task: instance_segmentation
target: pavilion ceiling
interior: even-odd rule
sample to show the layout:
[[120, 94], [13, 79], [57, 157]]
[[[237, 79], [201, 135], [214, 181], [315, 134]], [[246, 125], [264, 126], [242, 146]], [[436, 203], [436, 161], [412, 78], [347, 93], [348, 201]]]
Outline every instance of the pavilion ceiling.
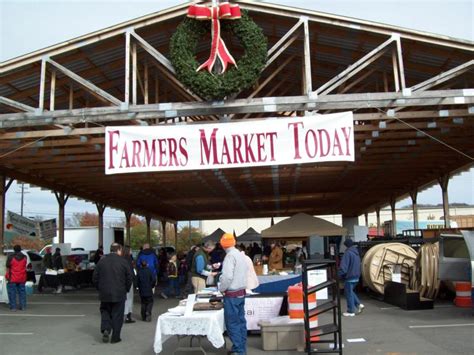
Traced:
[[[8, 177], [148, 216], [181, 220], [290, 215], [295, 213], [359, 215], [407, 194], [414, 189], [431, 183], [441, 176], [471, 166], [474, 154], [474, 45], [470, 42], [330, 15], [246, 1], [239, 1], [267, 36], [270, 49], [290, 31], [288, 38], [279, 45], [286, 47], [263, 72], [258, 84], [217, 107], [212, 103], [204, 102], [181, 85], [165, 62], [161, 62], [141, 46], [137, 46], [137, 88], [126, 106], [125, 73], [126, 31], [133, 28], [132, 43], [139, 37], [167, 58], [169, 50], [169, 39], [185, 14], [186, 6], [180, 6], [119, 25], [0, 64], [0, 170]], [[104, 174], [104, 127], [110, 125], [150, 125], [213, 120], [221, 118], [242, 119], [291, 116], [314, 110], [321, 113], [352, 110], [355, 115], [356, 162], [215, 170], [113, 175]], [[366, 58], [367, 66], [328, 92], [318, 91], [329, 81], [387, 41], [394, 32], [401, 39], [388, 44], [376, 59]], [[291, 32], [294, 26], [308, 18], [308, 40], [310, 51], [306, 53], [303, 26]], [[238, 43], [230, 38], [225, 41], [237, 58], [243, 53]], [[202, 60], [210, 50], [204, 39], [197, 49], [197, 57]], [[264, 104], [264, 97], [275, 97], [277, 110], [268, 112]], [[86, 84], [73, 79], [63, 67], [82, 78]], [[393, 66], [396, 54], [403, 58], [403, 65]], [[309, 86], [318, 94], [317, 98], [304, 91]], [[441, 74], [441, 80], [429, 80]], [[311, 72], [309, 82], [304, 74]], [[177, 114], [170, 116], [169, 107]]]

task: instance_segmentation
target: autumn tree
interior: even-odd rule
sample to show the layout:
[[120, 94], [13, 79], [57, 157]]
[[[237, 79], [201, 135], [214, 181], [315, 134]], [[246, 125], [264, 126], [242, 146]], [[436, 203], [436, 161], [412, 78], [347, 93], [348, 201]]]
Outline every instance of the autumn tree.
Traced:
[[184, 226], [178, 231], [177, 252], [181, 252], [185, 253], [189, 251], [192, 246], [199, 244], [202, 242], [203, 235], [199, 229], [194, 227], [189, 228], [189, 226]]
[[83, 227], [88, 226], [98, 226], [99, 222], [98, 214], [94, 213], [86, 212], [76, 212], [78, 213], [74, 213], [72, 219], [71, 224], [75, 226], [79, 226]]

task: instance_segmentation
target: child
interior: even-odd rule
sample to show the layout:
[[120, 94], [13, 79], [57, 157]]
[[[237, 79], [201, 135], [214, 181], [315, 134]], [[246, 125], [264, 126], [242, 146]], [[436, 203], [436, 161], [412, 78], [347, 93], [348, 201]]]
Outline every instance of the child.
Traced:
[[148, 267], [146, 260], [141, 260], [141, 268], [138, 269], [138, 276], [137, 274], [139, 292], [141, 299], [141, 315], [143, 321], [151, 322], [151, 318], [153, 303], [153, 289], [156, 283], [156, 279], [153, 273]]
[[168, 279], [168, 286], [166, 290], [160, 295], [164, 298], [167, 298], [171, 296], [171, 291], [173, 290], [175, 298], [179, 298], [180, 294], [180, 289], [178, 275], [177, 258], [176, 254], [172, 254], [167, 267]]

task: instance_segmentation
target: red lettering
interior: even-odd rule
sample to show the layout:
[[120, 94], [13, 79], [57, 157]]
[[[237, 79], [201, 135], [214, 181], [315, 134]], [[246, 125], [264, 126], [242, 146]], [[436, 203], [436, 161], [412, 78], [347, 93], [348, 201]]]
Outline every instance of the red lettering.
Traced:
[[201, 135], [200, 143], [201, 149], [201, 165], [204, 165], [205, 163], [203, 158], [205, 157], [207, 161], [206, 164], [210, 164], [210, 156], [212, 152], [213, 162], [212, 164], [219, 164], [217, 155], [217, 151], [216, 134], [218, 130], [218, 128], [214, 128], [210, 137], [209, 143], [206, 139], [206, 133], [204, 129], [200, 129]]
[[[320, 153], [320, 157], [324, 157], [328, 155], [330, 150], [330, 138], [328, 132], [324, 129], [320, 129], [318, 130], [319, 138], [319, 143]], [[323, 139], [323, 135], [324, 133], [325, 140]], [[326, 148], [326, 151], [323, 149]]]
[[[351, 127], [344, 127], [342, 129], [346, 143], [346, 155], [349, 156], [350, 154], [350, 150], [349, 140], [351, 136]], [[346, 132], [346, 128], [348, 129], [348, 132]]]
[[[233, 142], [234, 156], [234, 164], [241, 163], [243, 163], [244, 162], [241, 151], [240, 151], [242, 143], [241, 137], [238, 135], [232, 135]], [[237, 161], [237, 157], [239, 157], [239, 161]]]
[[[264, 137], [265, 139], [265, 133], [257, 133], [257, 151], [258, 161], [261, 162], [265, 162], [267, 159], [266, 155], [264, 158], [263, 156], [265, 152], [265, 142]], [[263, 137], [263, 142], [262, 140]]]
[[158, 139], [159, 149], [159, 155], [160, 157], [159, 162], [159, 166], [167, 166], [168, 163], [164, 160], [164, 156], [165, 158], [167, 153], [166, 148], [166, 139]]
[[122, 164], [125, 159], [126, 168], [130, 167], [128, 153], [127, 149], [127, 145], [126, 142], [125, 142], [123, 147], [121, 160], [120, 164], [120, 168], [124, 167], [122, 165]]
[[136, 140], [133, 140], [132, 143], [133, 147], [132, 166], [133, 167], [141, 167], [140, 155], [141, 151], [141, 142]]
[[249, 161], [249, 157], [251, 157], [252, 161], [252, 162], [256, 162], [254, 154], [252, 150], [251, 144], [254, 136], [253, 134], [249, 135], [251, 136], [250, 140], [248, 140], [248, 135], [246, 134], [244, 134], [244, 139], [245, 149], [246, 161], [244, 162], [248, 163]]
[[114, 137], [116, 134], [119, 138], [120, 137], [120, 133], [117, 129], [116, 131], [110, 131], [108, 132], [109, 136], [109, 169], [113, 169], [115, 168], [113, 162], [113, 151], [117, 151], [118, 153], [118, 144], [114, 144]]
[[266, 133], [267, 138], [271, 139], [270, 140], [270, 151], [271, 161], [275, 161], [274, 146], [274, 138], [278, 137], [277, 136], [277, 132]]
[[188, 162], [189, 157], [186, 148], [187, 142], [186, 138], [180, 138], [179, 143], [179, 148], [181, 155], [185, 158], [184, 163], [182, 159], [181, 162], [181, 166], [186, 166]]
[[335, 156], [336, 155], [335, 152], [336, 147], [338, 148], [339, 152], [338, 156], [342, 156], [343, 154], [340, 141], [338, 135], [337, 131], [335, 128], [334, 135], [333, 150], [333, 154], [331, 155]]
[[221, 164], [224, 164], [224, 156], [226, 156], [227, 162], [227, 164], [231, 164], [232, 163], [231, 158], [229, 152], [229, 150], [226, 138], [224, 136], [223, 143], [221, 158]]
[[179, 165], [176, 153], [177, 153], [177, 145], [178, 147], [177, 141], [173, 138], [168, 138], [169, 152], [169, 157], [170, 163], [169, 161], [169, 166], [173, 166], [173, 162], [174, 160], [174, 165], [177, 166]]
[[294, 134], [294, 142], [295, 154], [294, 159], [301, 159], [299, 148], [299, 141], [298, 126], [301, 125], [301, 128], [304, 128], [304, 126], [303, 122], [293, 122], [295, 123], [290, 123], [289, 122], [288, 127], [293, 126]]
[[[317, 154], [318, 150], [317, 143], [317, 136], [315, 131], [311, 129], [309, 129], [305, 137], [305, 144], [307, 155], [311, 158], [315, 158]], [[312, 136], [312, 141], [310, 145], [309, 139], [310, 135]], [[310, 149], [312, 146], [314, 150], [314, 153], [312, 153]]]
[[151, 141], [151, 147], [149, 147], [148, 142], [147, 140], [143, 140], [145, 153], [144, 156], [144, 163], [143, 161], [144, 166], [151, 166], [156, 167], [156, 141], [154, 140]]

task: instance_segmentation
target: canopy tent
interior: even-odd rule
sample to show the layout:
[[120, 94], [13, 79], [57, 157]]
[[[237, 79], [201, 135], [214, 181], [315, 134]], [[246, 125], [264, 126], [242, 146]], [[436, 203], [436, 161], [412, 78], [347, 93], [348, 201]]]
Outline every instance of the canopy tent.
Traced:
[[303, 213], [299, 213], [274, 225], [262, 231], [262, 238], [266, 239], [289, 238], [293, 239], [296, 238], [303, 238], [315, 235], [320, 236], [343, 236], [347, 234], [347, 229], [322, 219]]
[[261, 234], [257, 232], [251, 227], [244, 232], [244, 233], [237, 237], [237, 241], [238, 243], [243, 242], [261, 242], [262, 238]]
[[211, 241], [215, 243], [220, 242], [220, 240], [222, 236], [225, 232], [220, 228], [219, 228], [214, 231], [214, 232], [207, 236], [202, 239], [203, 244], [204, 243], [208, 241]]

